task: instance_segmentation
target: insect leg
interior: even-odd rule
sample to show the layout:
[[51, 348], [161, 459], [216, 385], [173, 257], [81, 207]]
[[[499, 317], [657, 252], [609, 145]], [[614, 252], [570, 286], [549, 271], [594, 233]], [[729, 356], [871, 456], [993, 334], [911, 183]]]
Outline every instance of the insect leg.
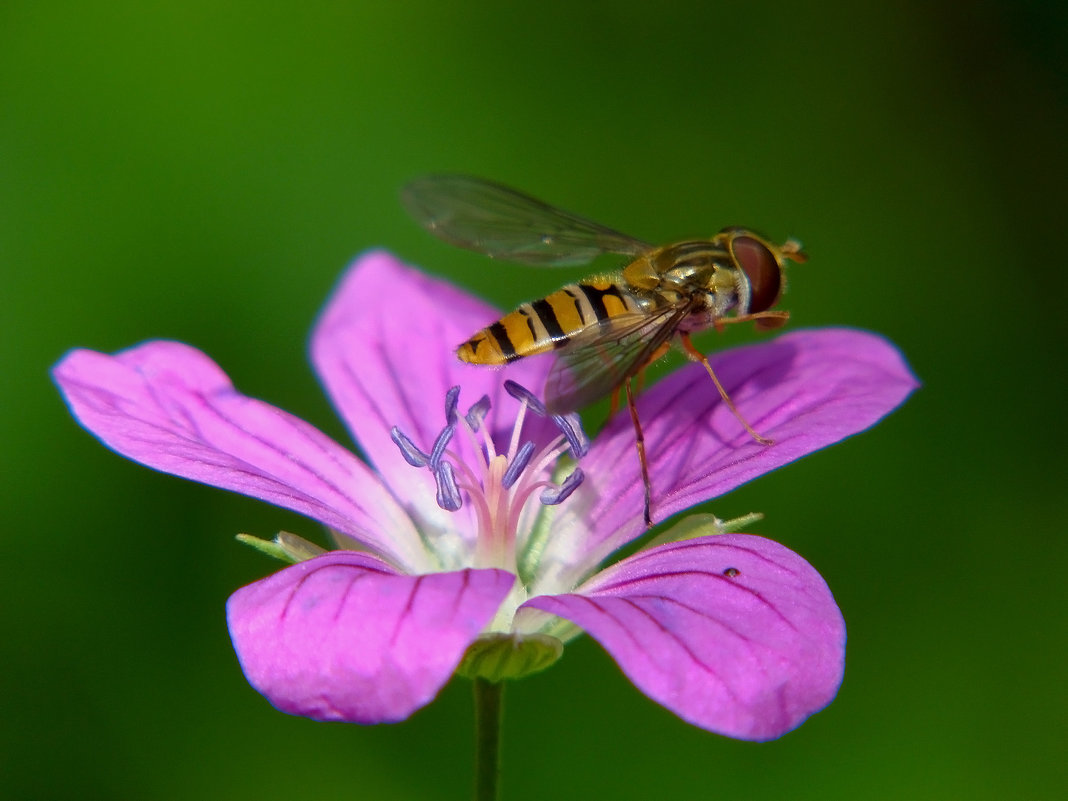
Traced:
[[789, 311], [766, 311], [732, 317], [722, 317], [715, 320], [713, 324], [717, 332], [722, 332], [727, 324], [755, 321], [755, 328], [760, 331], [777, 329], [785, 325], [789, 318]]
[[773, 440], [764, 437], [757, 433], [740, 413], [716, 375], [706, 357], [695, 348], [688, 334], [679, 335], [686, 353], [692, 360], [700, 362], [705, 368], [715, 385], [721, 397], [731, 412], [755, 441], [765, 445], [773, 445]]
[[[635, 374], [637, 382], [637, 391], [641, 392], [644, 387], [645, 379], [645, 368], [660, 358], [670, 350], [671, 344], [670, 340], [664, 342], [652, 353], [648, 357], [637, 370]], [[618, 386], [612, 391], [610, 408], [608, 417], [611, 418], [618, 411], [619, 407], [620, 387]]]
[[638, 388], [639, 393], [644, 389], [645, 379], [645, 371], [647, 367], [655, 362], [668, 353], [671, 347], [670, 337], [668, 340], [663, 342], [655, 351], [651, 353], [636, 373]]
[[652, 526], [651, 511], [651, 484], [649, 476], [644, 437], [636, 407], [630, 377], [624, 383], [629, 411], [635, 432], [636, 443], [644, 489], [644, 499], [643, 518], [647, 528]]

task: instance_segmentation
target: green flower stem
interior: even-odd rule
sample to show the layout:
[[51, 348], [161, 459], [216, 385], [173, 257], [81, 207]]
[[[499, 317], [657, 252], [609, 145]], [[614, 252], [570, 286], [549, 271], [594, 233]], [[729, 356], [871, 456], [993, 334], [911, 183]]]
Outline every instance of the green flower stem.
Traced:
[[499, 801], [500, 752], [500, 736], [502, 709], [503, 682], [491, 682], [478, 677], [474, 681], [476, 752], [475, 801]]

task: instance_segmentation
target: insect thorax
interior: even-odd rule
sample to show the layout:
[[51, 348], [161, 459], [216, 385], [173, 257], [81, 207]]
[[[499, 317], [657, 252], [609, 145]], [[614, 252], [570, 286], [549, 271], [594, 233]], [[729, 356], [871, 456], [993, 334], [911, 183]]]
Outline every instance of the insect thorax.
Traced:
[[646, 297], [648, 306], [678, 305], [688, 303], [693, 307], [691, 318], [683, 327], [692, 330], [708, 326], [715, 318], [723, 316], [738, 305], [740, 284], [744, 283], [727, 250], [716, 240], [696, 240], [677, 243], [658, 248], [632, 262], [623, 270], [623, 279], [638, 297]]

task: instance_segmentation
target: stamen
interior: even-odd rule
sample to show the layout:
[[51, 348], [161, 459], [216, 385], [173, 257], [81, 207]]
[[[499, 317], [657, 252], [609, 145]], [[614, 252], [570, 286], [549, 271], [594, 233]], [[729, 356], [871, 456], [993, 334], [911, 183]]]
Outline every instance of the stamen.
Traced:
[[504, 389], [513, 397], [526, 405], [534, 412], [540, 416], [546, 416], [547, 412], [543, 404], [528, 390], [524, 387], [511, 380], [504, 381]]
[[458, 399], [460, 392], [460, 387], [457, 385], [450, 388], [446, 394], [445, 403], [445, 408], [446, 424], [451, 427], [456, 423], [457, 417], [457, 411]]
[[437, 489], [436, 496], [437, 505], [444, 510], [454, 512], [460, 509], [462, 505], [462, 501], [455, 477], [452, 465], [448, 462], [442, 461], [433, 469]]
[[[514, 420], [507, 450], [500, 453], [485, 422], [491, 407], [489, 396], [482, 396], [462, 416], [458, 410], [460, 387], [449, 388], [445, 400], [446, 423], [427, 454], [395, 425], [389, 433], [405, 461], [417, 468], [428, 468], [434, 476], [436, 504], [444, 510], [456, 512], [468, 501], [473, 505], [479, 532], [476, 546], [476, 562], [492, 565], [504, 564], [515, 555], [517, 528], [524, 507], [536, 492], [544, 505], [556, 505], [568, 498], [582, 483], [585, 474], [577, 467], [557, 486], [545, 477], [566, 450], [577, 460], [586, 454], [590, 445], [577, 414], [548, 415], [543, 404], [528, 390], [513, 381], [505, 381], [505, 389], [520, 405]], [[532, 441], [521, 438], [527, 413], [549, 417], [562, 434], [540, 448]], [[449, 446], [459, 429], [473, 447], [474, 461], [467, 462]]]
[[465, 416], [466, 421], [472, 432], [477, 432], [490, 408], [491, 404], [488, 395], [484, 395], [476, 403], [472, 405]]
[[407, 463], [414, 467], [423, 467], [428, 464], [430, 457], [415, 445], [408, 436], [402, 432], [396, 425], [391, 430], [391, 439], [398, 447], [403, 457]]
[[444, 428], [438, 436], [433, 446], [430, 454], [428, 460], [432, 468], [436, 470], [440, 463], [447, 447], [455, 432], [455, 427], [453, 423]]
[[551, 487], [543, 490], [540, 496], [541, 502], [545, 505], [556, 505], [562, 502], [574, 492], [582, 482], [584, 478], [584, 474], [582, 470], [576, 467], [574, 471], [569, 475], [559, 487]]
[[581, 421], [577, 414], [568, 414], [566, 415], [553, 415], [551, 419], [560, 429], [568, 441], [572, 456], [577, 459], [586, 455], [589, 448], [590, 442], [581, 426]]
[[534, 442], [528, 441], [521, 446], [516, 454], [509, 464], [502, 478], [501, 483], [504, 489], [511, 489], [522, 473], [528, 465], [534, 452]]

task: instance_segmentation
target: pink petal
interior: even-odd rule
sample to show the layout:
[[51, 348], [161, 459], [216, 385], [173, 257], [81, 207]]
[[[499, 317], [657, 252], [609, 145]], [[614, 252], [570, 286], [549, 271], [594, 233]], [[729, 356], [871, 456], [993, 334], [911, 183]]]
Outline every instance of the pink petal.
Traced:
[[652, 549], [638, 554], [598, 574], [575, 594], [537, 597], [524, 604], [572, 620], [598, 640], [640, 690], [682, 718], [698, 726], [738, 739], [765, 740], [780, 736], [829, 703], [837, 693], [844, 671], [845, 625], [838, 607], [820, 575], [801, 557], [773, 541], [749, 535], [717, 535]]
[[248, 682], [281, 711], [314, 719], [368, 724], [400, 721], [431, 701], [452, 675], [466, 649], [493, 616], [513, 585], [514, 576], [502, 570], [467, 570], [418, 576], [399, 575], [373, 557], [351, 551], [336, 551], [293, 566], [235, 592], [228, 601], [227, 614], [232, 640]]
[[77, 420], [109, 447], [127, 457], [158, 470], [245, 494], [301, 513], [353, 537], [377, 553], [412, 568], [426, 568], [425, 551], [408, 517], [365, 464], [311, 425], [268, 404], [237, 393], [223, 371], [200, 351], [179, 343], [155, 340], [112, 356], [88, 350], [73, 350], [54, 368], [53, 375]]
[[[678, 370], [639, 397], [638, 407], [646, 442], [653, 493], [653, 519], [658, 523], [679, 511], [724, 494], [739, 485], [868, 428], [903, 402], [918, 384], [899, 351], [883, 337], [845, 328], [793, 332], [768, 343], [725, 351], [710, 358], [716, 372], [739, 409], [757, 431], [775, 441], [771, 447], [754, 442], [726, 407], [702, 366], [694, 364]], [[582, 466], [588, 477], [585, 491], [598, 494], [589, 517], [595, 521], [587, 563], [594, 564], [644, 531], [641, 518], [643, 492], [630, 417], [619, 413], [600, 435]]]
[[[454, 355], [456, 346], [499, 317], [499, 311], [446, 283], [406, 266], [387, 253], [378, 251], [362, 255], [342, 278], [315, 328], [312, 341], [312, 360], [332, 400], [364, 452], [390, 485], [409, 487], [405, 494], [420, 510], [424, 520], [437, 520], [443, 526], [457, 526], [458, 522], [435, 506], [434, 484], [428, 471], [417, 471], [405, 462], [390, 437], [390, 429], [396, 425], [418, 445], [427, 451], [445, 424], [444, 405], [445, 394], [452, 386], [461, 385], [460, 406], [461, 413], [487, 394], [494, 405], [488, 421], [493, 431], [495, 419], [512, 423], [517, 406], [500, 388], [507, 377], [540, 393], [549, 364], [544, 360], [524, 360], [503, 371], [464, 364]], [[453, 446], [465, 452], [468, 443], [458, 436]]]

